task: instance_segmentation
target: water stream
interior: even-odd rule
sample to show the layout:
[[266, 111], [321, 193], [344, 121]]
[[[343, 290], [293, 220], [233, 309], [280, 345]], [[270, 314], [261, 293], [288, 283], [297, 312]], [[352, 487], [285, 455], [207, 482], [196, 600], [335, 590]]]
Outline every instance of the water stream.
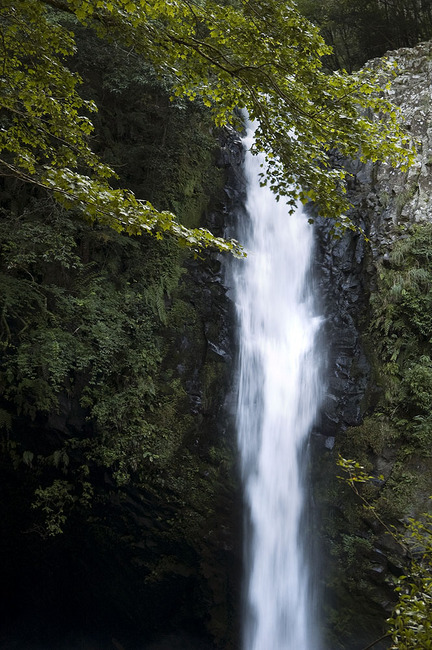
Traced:
[[[318, 650], [320, 645], [315, 631], [314, 598], [304, 529], [306, 492], [304, 481], [305, 447], [319, 404], [319, 361], [314, 343], [321, 319], [316, 315], [310, 284], [310, 268], [313, 249], [313, 231], [301, 209], [290, 215], [284, 201], [277, 202], [272, 192], [259, 184], [261, 158], [247, 153], [245, 162], [248, 188], [247, 209], [249, 220], [240, 236], [248, 251], [248, 258], [236, 267], [234, 280], [239, 330], [239, 391], [237, 411], [237, 425], [246, 507], [245, 609], [243, 635], [243, 650]], [[253, 130], [250, 126], [245, 142], [247, 150], [252, 143]]]

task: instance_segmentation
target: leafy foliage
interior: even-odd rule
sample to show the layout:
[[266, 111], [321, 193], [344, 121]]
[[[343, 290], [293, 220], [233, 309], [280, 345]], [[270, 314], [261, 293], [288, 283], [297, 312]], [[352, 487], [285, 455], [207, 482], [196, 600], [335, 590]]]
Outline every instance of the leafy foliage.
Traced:
[[[199, 537], [197, 529], [207, 517], [222, 464], [201, 459], [188, 448], [201, 438], [200, 417], [191, 418], [189, 399], [177, 369], [191, 363], [178, 349], [185, 338], [194, 342], [193, 361], [201, 358], [205, 332], [198, 312], [199, 292], [184, 276], [184, 255], [171, 235], [161, 241], [126, 237], [100, 224], [89, 224], [78, 211], [66, 211], [38, 189], [31, 193], [18, 180], [7, 178], [2, 182], [0, 284], [1, 391], [0, 430], [2, 451], [28, 486], [35, 505], [31, 529], [42, 535], [59, 533], [67, 516], [94, 508], [101, 496], [101, 472], [106, 472], [113, 490], [120, 492], [131, 484], [142, 486], [157, 501], [179, 502], [185, 513], [171, 528], [183, 539], [190, 534], [191, 544]], [[203, 212], [222, 192], [223, 170], [215, 169], [215, 148], [219, 144], [204, 106], [179, 100], [169, 102], [169, 89], [158, 81], [151, 66], [90, 34], [69, 17], [76, 30], [79, 49], [72, 60], [84, 79], [83, 94], [92, 94], [103, 102], [97, 116], [97, 135], [92, 144], [110, 158], [125, 180], [139, 193], [146, 193], [162, 208], [178, 207], [178, 213], [192, 228], [198, 226]], [[214, 392], [218, 369], [208, 384], [209, 362], [203, 370], [203, 392]], [[207, 423], [202, 455], [212, 442]], [[192, 367], [187, 371], [200, 381]]]
[[405, 230], [402, 237], [395, 243], [388, 259], [384, 259], [378, 267], [377, 286], [371, 295], [370, 304], [368, 339], [374, 343], [370, 351], [375, 375], [374, 380], [378, 386], [374, 414], [366, 417], [362, 425], [349, 431], [340, 450], [343, 455], [351, 453], [354, 447], [359, 462], [370, 466], [371, 453], [386, 457], [385, 449], [393, 448], [391, 463], [385, 463], [385, 480], [375, 498], [381, 516], [386, 522], [402, 518], [411, 507], [414, 494], [429, 494], [431, 487], [429, 474], [432, 427], [431, 411], [432, 371], [432, 334], [430, 286], [432, 279], [432, 224], [422, 223]]
[[[154, 435], [146, 420], [146, 412], [155, 401], [154, 376], [161, 358], [160, 343], [155, 329], [164, 317], [164, 296], [177, 285], [181, 270], [168, 242], [148, 249], [146, 265], [142, 263], [143, 248], [134, 240], [124, 240], [103, 231], [92, 231], [83, 223], [72, 221], [50, 204], [36, 204], [22, 215], [3, 219], [2, 241], [8, 273], [2, 285], [2, 333], [3, 359], [1, 371], [4, 400], [21, 415], [33, 418], [60, 410], [59, 395], [73, 395], [75, 382], [81, 385], [81, 405], [98, 425], [98, 441], [70, 439], [66, 442], [67, 453], [82, 448], [87, 460], [102, 462], [109, 467], [117, 464], [117, 471], [124, 476], [126, 465], [133, 468], [137, 456], [151, 458], [142, 449]], [[93, 249], [93, 261], [85, 264], [77, 254], [79, 238]], [[69, 236], [62, 237], [62, 249], [55, 247], [57, 234], [69, 232]], [[97, 270], [94, 263], [99, 257], [99, 264], [104, 260], [105, 270]], [[45, 238], [50, 240], [53, 249], [45, 245]], [[128, 264], [118, 272], [127, 257]], [[20, 241], [19, 249], [13, 244]], [[37, 444], [34, 450], [36, 463]]]
[[395, 650], [413, 650], [417, 648], [430, 648], [432, 641], [432, 532], [431, 528], [432, 516], [426, 513], [421, 520], [410, 519], [406, 529], [405, 541], [409, 546], [412, 559], [410, 565], [409, 574], [401, 577], [397, 590], [399, 594], [399, 600], [393, 611], [392, 617], [388, 621], [393, 643], [391, 648]]
[[[13, 174], [26, 181], [49, 190], [64, 206], [79, 208], [90, 222], [97, 221], [129, 234], [154, 233], [158, 239], [167, 231], [193, 248], [211, 246], [239, 253], [238, 245], [214, 237], [204, 229], [188, 229], [177, 223], [170, 212], [157, 210], [148, 202], [137, 199], [130, 190], [112, 189], [107, 180], [115, 175], [112, 169], [100, 161], [90, 148], [88, 135], [94, 130], [87, 114], [96, 111], [95, 102], [82, 100], [75, 89], [80, 78], [64, 65], [64, 58], [72, 54], [75, 46], [72, 33], [60, 25], [42, 3], [22, 1], [3, 3], [0, 14], [0, 27], [2, 31], [3, 90], [1, 94], [2, 124], [0, 147], [3, 157], [0, 161], [4, 175]], [[77, 15], [83, 17], [80, 3], [76, 3]]]
[[[239, 253], [238, 245], [215, 238], [206, 230], [189, 230], [177, 223], [171, 213], [158, 211], [148, 202], [138, 198], [129, 190], [113, 189], [107, 181], [113, 170], [99, 161], [89, 147], [90, 121], [84, 113], [94, 111], [95, 103], [82, 101], [76, 91], [78, 77], [70, 72], [63, 61], [74, 49], [72, 34], [58, 23], [63, 11], [73, 15], [103, 38], [121, 42], [151, 63], [159, 74], [170, 76], [174, 96], [184, 95], [192, 101], [200, 97], [212, 113], [216, 124], [220, 126], [232, 121], [234, 108], [246, 108], [251, 118], [260, 120], [255, 149], [266, 151], [269, 163], [268, 182], [278, 194], [304, 200], [318, 200], [324, 216], [338, 216], [348, 208], [344, 193], [345, 171], [332, 169], [328, 157], [329, 151], [336, 146], [344, 156], [361, 155], [362, 159], [381, 159], [396, 164], [408, 165], [411, 159], [408, 139], [401, 133], [394, 108], [379, 92], [379, 81], [374, 72], [366, 70], [351, 76], [339, 72], [330, 77], [321, 68], [321, 57], [329, 51], [317, 30], [300, 15], [290, 0], [282, 3], [270, 0], [222, 5], [207, 0], [193, 4], [180, 0], [168, 3], [157, 0], [134, 2], [127, 0], [51, 0], [39, 3], [6, 0], [0, 13], [5, 82], [1, 97], [3, 128], [1, 144], [3, 172], [50, 189], [63, 204], [81, 209], [90, 221], [96, 220], [133, 235], [143, 232], [170, 233], [194, 249], [210, 245]], [[386, 114], [386, 122], [374, 120], [372, 114]]]
[[[5, 526], [4, 547], [10, 548], [11, 566], [32, 564], [39, 549], [50, 558], [53, 547], [66, 564], [77, 539], [79, 548], [72, 557], [81, 566], [84, 541], [101, 557], [101, 584], [113, 543], [123, 566], [114, 579], [123, 595], [130, 587], [139, 627], [144, 604], [151, 610], [152, 595], [174, 586], [179, 594], [178, 575], [184, 576], [207, 596], [205, 605], [188, 600], [187, 606], [203, 619], [212, 611], [208, 625], [222, 637], [227, 631], [229, 617], [220, 599], [213, 605], [212, 590], [218, 591], [223, 568], [208, 573], [209, 557], [199, 566], [194, 556], [209, 554], [217, 519], [221, 495], [232, 497], [231, 455], [223, 441], [215, 439], [210, 418], [191, 411], [190, 397], [184, 387], [192, 380], [198, 392], [211, 363], [202, 361], [206, 344], [201, 313], [192, 302], [200, 299], [183, 270], [184, 253], [173, 239], [158, 241], [124, 236], [99, 225], [92, 226], [73, 213], [61, 209], [53, 200], [29, 196], [13, 181], [3, 187], [3, 197], [9, 197], [10, 210], [1, 211], [0, 270], [1, 357], [0, 362], [0, 458], [3, 486], [10, 497], [1, 503]], [[222, 377], [213, 361], [214, 379], [207, 389], [212, 398]], [[130, 571], [139, 588], [132, 587], [123, 574], [132, 553], [134, 559]], [[97, 587], [91, 595], [109, 607], [110, 598]], [[121, 611], [119, 593], [113, 593], [114, 611]], [[26, 590], [33, 588], [24, 567]], [[12, 570], [14, 585], [18, 582], [17, 571]], [[127, 610], [127, 630], [133, 615]], [[212, 169], [202, 170], [211, 177]], [[186, 126], [182, 136], [189, 138]]]
[[432, 370], [430, 342], [432, 338], [432, 325], [431, 312], [432, 308], [430, 287], [432, 280], [432, 229], [430, 224], [420, 224], [412, 227], [405, 237], [396, 243], [390, 255], [389, 263], [380, 267], [377, 291], [373, 293], [371, 300], [372, 308], [371, 334], [376, 342], [378, 354], [382, 360], [384, 369], [383, 378], [387, 383], [387, 396], [390, 409], [399, 409], [412, 417], [425, 417], [431, 412], [430, 389], [432, 385]]

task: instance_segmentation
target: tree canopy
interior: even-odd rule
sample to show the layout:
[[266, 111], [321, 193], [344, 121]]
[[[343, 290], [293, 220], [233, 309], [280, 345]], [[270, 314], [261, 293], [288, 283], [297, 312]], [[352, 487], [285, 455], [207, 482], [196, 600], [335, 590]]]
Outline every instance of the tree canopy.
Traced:
[[81, 210], [90, 221], [96, 220], [132, 234], [150, 232], [160, 239], [165, 231], [194, 249], [210, 246], [239, 253], [238, 243], [216, 238], [205, 229], [187, 229], [169, 212], [159, 210], [127, 189], [113, 189], [110, 181], [116, 174], [93, 153], [91, 143], [93, 102], [81, 98], [78, 91], [80, 79], [67, 65], [75, 47], [73, 33], [63, 25], [66, 14], [95, 31], [99, 36], [121, 44], [152, 64], [159, 75], [168, 78], [174, 96], [202, 101], [212, 113], [217, 127], [235, 122], [235, 109], [246, 109], [250, 117], [259, 120], [255, 149], [266, 153], [268, 161], [266, 180], [277, 194], [289, 197], [287, 202], [317, 200], [322, 215], [339, 218], [348, 207], [344, 194], [345, 170], [332, 168], [328, 153], [336, 147], [343, 155], [407, 165], [410, 161], [409, 141], [400, 130], [396, 111], [382, 95], [376, 73], [367, 69], [353, 75], [337, 72], [329, 76], [322, 68], [321, 58], [330, 51], [315, 27], [301, 16], [292, 0], [236, 0], [228, 4], [206, 0], [42, 0], [4, 0], [0, 12], [2, 77], [0, 95], [0, 172], [49, 189], [63, 205]]

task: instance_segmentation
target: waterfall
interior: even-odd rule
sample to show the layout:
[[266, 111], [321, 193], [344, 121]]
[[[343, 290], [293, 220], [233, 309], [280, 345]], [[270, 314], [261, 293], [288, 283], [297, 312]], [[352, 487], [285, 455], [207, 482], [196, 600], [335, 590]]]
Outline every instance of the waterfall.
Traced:
[[[302, 529], [305, 510], [304, 462], [307, 439], [316, 416], [319, 400], [318, 361], [314, 343], [320, 320], [315, 314], [310, 284], [310, 267], [313, 248], [313, 231], [300, 207], [291, 216], [284, 200], [277, 202], [273, 193], [266, 187], [260, 187], [259, 176], [263, 159], [247, 152], [245, 160], [248, 222], [240, 236], [249, 256], [235, 267], [233, 279], [239, 331], [239, 383], [237, 413], [237, 428], [247, 515], [245, 561], [245, 609], [243, 635], [243, 650], [318, 650], [319, 642], [314, 631], [313, 597]], [[247, 150], [254, 140], [251, 126], [244, 143]]]

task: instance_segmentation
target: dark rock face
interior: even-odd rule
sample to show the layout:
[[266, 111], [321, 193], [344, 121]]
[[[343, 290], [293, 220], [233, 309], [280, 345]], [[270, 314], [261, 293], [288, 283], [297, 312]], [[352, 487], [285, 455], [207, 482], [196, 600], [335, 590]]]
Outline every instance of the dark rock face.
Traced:
[[323, 306], [325, 320], [321, 344], [324, 348], [326, 387], [319, 431], [323, 436], [334, 436], [336, 430], [359, 424], [362, 417], [362, 401], [370, 376], [370, 368], [361, 341], [359, 330], [359, 321], [365, 308], [368, 293], [367, 282], [365, 275], [365, 245], [361, 235], [349, 232], [340, 240], [335, 240], [330, 233], [331, 224], [317, 218], [317, 239], [316, 270], [318, 298]]

